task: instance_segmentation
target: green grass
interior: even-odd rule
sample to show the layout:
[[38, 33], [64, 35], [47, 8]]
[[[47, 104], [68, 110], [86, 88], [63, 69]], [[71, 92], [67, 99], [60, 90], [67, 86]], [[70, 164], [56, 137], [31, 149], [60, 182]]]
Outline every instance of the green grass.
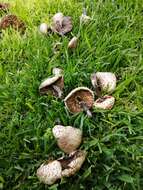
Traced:
[[[13, 30], [8, 30], [3, 32], [0, 42], [0, 152], [0, 188], [8, 190], [41, 190], [45, 189], [54, 190], [139, 190], [143, 189], [143, 57], [143, 0], [118, 0], [114, 1], [94, 0], [86, 0], [85, 3], [88, 10], [88, 14], [93, 17], [93, 21], [88, 25], [80, 28], [80, 38], [78, 47], [73, 53], [67, 51], [67, 46], [68, 40], [79, 32], [79, 17], [82, 11], [83, 1], [69, 0], [11, 0], [9, 1], [13, 6], [9, 12], [16, 14], [25, 21], [27, 28], [26, 32], [23, 36]], [[111, 111], [100, 111], [94, 110], [93, 118], [87, 118], [84, 113], [73, 115], [69, 114], [65, 109], [63, 102], [53, 97], [43, 96], [39, 95], [38, 88], [42, 80], [51, 75], [52, 67], [61, 67], [64, 71], [65, 82], [64, 97], [74, 88], [80, 86], [87, 86], [91, 89], [90, 74], [95, 71], [110, 71], [115, 73], [118, 78], [118, 83], [117, 88], [113, 95], [116, 97], [116, 103], [114, 107]], [[44, 185], [39, 182], [35, 174], [37, 169], [42, 162], [50, 158], [57, 158], [63, 155], [63, 152], [59, 150], [53, 137], [51, 131], [58, 118], [62, 124], [74, 126], [83, 130], [84, 138], [81, 148], [87, 150], [88, 154], [86, 161], [80, 171], [74, 176], [70, 178], [64, 179], [60, 182], [50, 187]], [[58, 11], [62, 12], [66, 15], [72, 16], [74, 26], [72, 32], [65, 37], [60, 37], [56, 34], [45, 37], [38, 32], [37, 28], [41, 22], [50, 21], [51, 17]], [[52, 50], [53, 44], [58, 41], [63, 43], [59, 53], [55, 55]]]

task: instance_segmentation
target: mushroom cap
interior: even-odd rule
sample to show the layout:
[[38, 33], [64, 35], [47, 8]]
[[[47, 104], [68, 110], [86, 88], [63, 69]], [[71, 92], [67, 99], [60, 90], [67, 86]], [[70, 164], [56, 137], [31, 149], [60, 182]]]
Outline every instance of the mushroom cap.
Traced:
[[53, 22], [52, 24], [52, 28], [51, 28], [53, 32], [55, 32], [61, 35], [63, 35], [71, 31], [72, 29], [72, 21], [71, 17], [67, 16], [64, 16], [62, 22], [63, 23], [57, 22]]
[[0, 12], [2, 10], [3, 11], [7, 11], [9, 9], [10, 5], [9, 3], [0, 3]]
[[60, 13], [56, 13], [53, 17], [52, 20], [54, 21], [52, 22], [56, 24], [58, 21], [61, 25], [62, 24], [64, 16], [63, 13], [59, 12]]
[[61, 177], [62, 172], [62, 168], [60, 162], [56, 160], [54, 161], [50, 161], [52, 162], [42, 164], [38, 169], [37, 172], [37, 176], [41, 182], [44, 182], [42, 183], [50, 185], [56, 182], [56, 180], [60, 179]]
[[81, 101], [79, 102], [84, 102], [89, 110], [93, 105], [94, 101], [94, 94], [89, 88], [85, 87], [79, 87], [77, 88], [76, 88], [70, 92], [64, 100], [65, 104], [65, 105], [71, 113], [77, 113], [83, 111], [83, 109], [79, 103], [78, 99], [79, 100]]
[[91, 19], [91, 17], [84, 14], [83, 13], [80, 17], [80, 21], [85, 24], [87, 24]]
[[114, 91], [116, 87], [116, 77], [114, 73], [108, 72], [97, 72], [96, 74], [97, 82], [98, 82], [100, 87], [102, 91], [106, 91], [106, 92], [110, 93]]
[[9, 27], [11, 27], [17, 30], [17, 29], [23, 31], [24, 32], [26, 28], [25, 23], [15, 15], [7, 15], [3, 17], [0, 22], [0, 29], [5, 29]]
[[46, 34], [47, 34], [49, 26], [48, 28], [48, 25], [46, 23], [42, 23], [42, 25], [41, 23], [39, 29], [41, 33]]
[[52, 86], [53, 85], [57, 86], [62, 90], [64, 86], [64, 81], [63, 76], [59, 75], [57, 75], [53, 77], [50, 77], [46, 79], [40, 84], [39, 89], [40, 93], [42, 94], [51, 93], [56, 96], [58, 96], [58, 95]]
[[97, 99], [94, 103], [94, 107], [96, 108], [107, 109], [112, 109], [113, 106], [115, 102], [115, 98], [112, 96], [110, 96], [106, 95], [102, 97]]
[[78, 148], [81, 143], [82, 139], [82, 131], [80, 129], [72, 127], [73, 126], [67, 126], [65, 127], [60, 125], [56, 125], [56, 127], [55, 125], [52, 131], [54, 136], [57, 140], [57, 143], [60, 149], [64, 151], [66, 153], [70, 153], [74, 151]]
[[77, 47], [78, 38], [75, 36], [69, 41], [68, 46], [68, 48], [73, 49]]
[[61, 163], [62, 169], [62, 176], [65, 177], [69, 177], [75, 174], [81, 167], [85, 160], [87, 154], [86, 152], [81, 150], [78, 150], [73, 152], [66, 158], [61, 158], [57, 160]]
[[52, 71], [55, 76], [58, 76], [62, 74], [63, 70], [59, 68], [56, 67], [52, 69], [54, 70]]

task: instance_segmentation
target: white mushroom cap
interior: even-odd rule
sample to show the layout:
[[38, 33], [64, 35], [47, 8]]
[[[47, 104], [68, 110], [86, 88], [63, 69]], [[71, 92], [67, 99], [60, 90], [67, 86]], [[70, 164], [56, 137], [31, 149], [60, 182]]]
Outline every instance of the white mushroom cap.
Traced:
[[104, 91], [110, 93], [114, 91], [116, 87], [116, 77], [114, 73], [108, 72], [98, 72], [94, 74], [93, 73], [91, 80], [93, 86], [96, 87], [97, 83], [98, 85], [101, 89], [101, 91]]
[[56, 125], [55, 127], [54, 125], [53, 131], [52, 129], [54, 137], [58, 140], [57, 141], [59, 148], [65, 152], [66, 153], [70, 153], [77, 149], [81, 143], [82, 139], [82, 132], [81, 130], [70, 126], [66, 126], [66, 127], [60, 125]]
[[39, 89], [41, 89], [54, 83], [62, 76], [53, 76], [55, 77], [50, 77], [46, 79], [40, 84]]
[[46, 23], [42, 23], [39, 28], [40, 32], [44, 34], [47, 34], [48, 30], [48, 25]]
[[56, 161], [52, 161], [46, 164], [43, 164], [38, 168], [37, 172], [37, 176], [41, 182], [44, 182], [42, 183], [50, 185], [56, 182], [56, 180], [60, 179], [62, 175], [61, 176], [62, 172], [62, 168], [61, 165], [59, 161], [55, 160]]
[[68, 46], [68, 48], [73, 49], [77, 47], [78, 38], [75, 36], [69, 41]]
[[56, 25], [57, 21], [61, 26], [63, 21], [64, 16], [63, 13], [59, 12], [60, 13], [56, 13], [53, 17], [53, 21]]
[[108, 109], [112, 109], [113, 106], [115, 102], [115, 98], [113, 96], [109, 96], [107, 95], [101, 98], [99, 98], [94, 102], [94, 106], [95, 108]]
[[[65, 177], [69, 177], [75, 174], [81, 167], [85, 160], [87, 154], [86, 152], [81, 150], [78, 150], [74, 152], [69, 155], [69, 162], [67, 158], [67, 160], [65, 160], [66, 163], [67, 161], [67, 167], [66, 165], [65, 170], [63, 167], [62, 172], [62, 176]], [[58, 159], [61, 163], [62, 166], [62, 159]], [[64, 158], [63, 157], [63, 161], [64, 163]]]
[[78, 87], [73, 90], [65, 97], [64, 102], [67, 109], [68, 107], [68, 110], [72, 113], [77, 113], [83, 111], [83, 109], [79, 104], [77, 101], [78, 98], [82, 101], [80, 102], [84, 102], [89, 109], [93, 106], [94, 100], [94, 94], [89, 88], [85, 87]]

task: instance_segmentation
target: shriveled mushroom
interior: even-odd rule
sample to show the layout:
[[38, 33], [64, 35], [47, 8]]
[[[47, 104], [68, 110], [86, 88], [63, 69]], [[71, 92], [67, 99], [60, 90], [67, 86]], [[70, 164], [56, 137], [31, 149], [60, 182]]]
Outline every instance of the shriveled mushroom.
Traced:
[[5, 29], [11, 27], [15, 29], [16, 30], [18, 30], [24, 32], [26, 28], [25, 23], [15, 15], [7, 15], [3, 17], [0, 22], [0, 29]]
[[78, 39], [75, 35], [69, 42], [68, 44], [68, 48], [71, 49], [75, 49], [77, 47]]
[[55, 127], [54, 125], [53, 131], [52, 129], [53, 133], [53, 134], [57, 141], [57, 143], [60, 149], [64, 151], [66, 153], [70, 153], [74, 151], [78, 148], [81, 143], [82, 139], [82, 131], [79, 129], [69, 126], [63, 127], [65, 126], [60, 125], [56, 125]]
[[115, 90], [116, 86], [116, 77], [114, 73], [108, 72], [96, 72], [98, 73], [93, 73], [91, 76], [91, 82], [96, 91], [97, 95], [103, 91], [104, 92], [111, 93]]
[[79, 150], [77, 150], [73, 152], [67, 157], [64, 157], [57, 160], [61, 163], [62, 169], [62, 176], [65, 177], [69, 177], [75, 174], [81, 167], [85, 160], [87, 153], [85, 151]]
[[65, 16], [64, 17], [62, 13], [56, 13], [53, 17], [53, 19], [52, 28], [51, 28], [53, 32], [55, 32], [61, 35], [64, 35], [72, 30], [72, 22], [71, 17]]
[[38, 168], [37, 172], [37, 176], [41, 182], [44, 182], [42, 183], [46, 184], [50, 185], [54, 183], [59, 179], [62, 177], [62, 167], [60, 162], [56, 160], [54, 161], [52, 161], [48, 163], [44, 163]]
[[92, 108], [94, 101], [94, 94], [89, 88], [85, 87], [79, 87], [77, 88], [76, 88], [70, 92], [66, 98], [64, 99], [65, 105], [71, 113], [77, 113], [83, 111], [85, 111], [90, 118], [92, 115], [89, 109]]
[[62, 72], [61, 69], [56, 68], [55, 72], [53, 68], [53, 73], [54, 71], [55, 76], [51, 77], [48, 78], [43, 81], [39, 87], [40, 94], [50, 94], [55, 96], [61, 98], [62, 95], [62, 91], [64, 87], [64, 80], [63, 75], [59, 74]]
[[9, 3], [0, 3], [0, 12], [1, 10], [5, 12], [9, 9], [10, 5]]
[[112, 96], [110, 96], [106, 95], [102, 97], [97, 99], [94, 103], [94, 107], [96, 108], [107, 109], [112, 109], [113, 106], [115, 102], [115, 98]]
[[69, 177], [73, 175], [80, 169], [82, 165], [85, 160], [87, 152], [80, 150], [76, 150], [78, 151], [73, 152], [68, 156], [60, 158], [56, 160], [46, 163], [42, 164], [38, 169], [37, 172], [37, 176], [39, 180], [45, 184], [51, 185], [57, 181], [57, 180], [62, 178], [63, 177]]

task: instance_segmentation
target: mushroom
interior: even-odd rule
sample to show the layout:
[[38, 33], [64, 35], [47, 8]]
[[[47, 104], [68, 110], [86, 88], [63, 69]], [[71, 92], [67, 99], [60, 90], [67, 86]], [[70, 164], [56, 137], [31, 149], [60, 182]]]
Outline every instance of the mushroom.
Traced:
[[0, 12], [2, 10], [3, 11], [7, 11], [9, 9], [10, 5], [9, 3], [0, 3]]
[[60, 158], [56, 160], [45, 163], [40, 166], [37, 171], [37, 176], [39, 180], [45, 184], [51, 185], [57, 181], [57, 180], [62, 178], [63, 177], [69, 177], [73, 175], [80, 169], [82, 165], [85, 160], [86, 156], [86, 152], [81, 150], [76, 150], [78, 151], [73, 152], [68, 156]]
[[22, 30], [20, 31], [24, 32], [26, 28], [25, 23], [21, 20], [15, 15], [8, 15], [4, 16], [1, 20], [0, 25], [0, 29], [5, 29], [9, 27], [11, 27], [15, 29], [16, 30]]
[[[55, 76], [51, 77], [48, 78], [43, 81], [39, 87], [40, 94], [51, 94], [57, 97], [61, 98], [62, 94], [62, 91], [64, 87], [64, 79], [62, 75], [57, 73]], [[53, 72], [55, 72], [54, 69]]]
[[63, 36], [64, 35], [72, 30], [72, 22], [71, 17], [65, 16], [64, 17], [62, 13], [56, 13], [53, 17], [53, 21], [51, 29], [52, 29], [52, 31], [57, 33]]
[[49, 28], [47, 24], [46, 23], [42, 23], [41, 25], [40, 23], [39, 31], [44, 34], [47, 34]]
[[96, 108], [107, 109], [112, 109], [113, 106], [115, 102], [115, 98], [112, 96], [110, 96], [106, 95], [102, 97], [97, 99], [94, 103], [94, 107]]
[[77, 46], [78, 39], [75, 35], [69, 42], [68, 44], [68, 48], [71, 49], [75, 49]]
[[82, 139], [82, 131], [79, 129], [69, 126], [63, 127], [65, 126], [60, 125], [56, 125], [55, 127], [54, 125], [53, 131], [52, 129], [53, 134], [57, 141], [57, 143], [60, 149], [64, 151], [66, 153], [70, 153], [74, 151], [78, 148], [81, 143]]
[[85, 160], [87, 153], [85, 151], [79, 150], [77, 150], [73, 152], [67, 157], [64, 157], [57, 160], [61, 163], [62, 169], [62, 176], [65, 177], [69, 177], [75, 174], [81, 167]]
[[85, 8], [84, 7], [82, 15], [80, 17], [80, 22], [86, 24], [91, 20], [91, 17], [89, 16], [87, 16], [87, 12]]
[[48, 163], [46, 163], [46, 162], [41, 165], [38, 169], [37, 172], [37, 176], [41, 182], [44, 182], [42, 183], [50, 185], [54, 183], [59, 179], [62, 177], [62, 167], [60, 162], [56, 160], [52, 161]]
[[93, 106], [94, 100], [94, 94], [89, 88], [85, 87], [79, 87], [77, 88], [76, 88], [70, 92], [66, 98], [64, 99], [65, 105], [71, 113], [78, 113], [82, 111], [85, 111], [90, 118], [92, 115], [89, 109]]
[[108, 72], [96, 72], [98, 73], [93, 73], [91, 76], [91, 82], [96, 91], [97, 95], [101, 95], [99, 94], [103, 91], [104, 92], [111, 93], [115, 90], [116, 86], [116, 77], [114, 73]]

